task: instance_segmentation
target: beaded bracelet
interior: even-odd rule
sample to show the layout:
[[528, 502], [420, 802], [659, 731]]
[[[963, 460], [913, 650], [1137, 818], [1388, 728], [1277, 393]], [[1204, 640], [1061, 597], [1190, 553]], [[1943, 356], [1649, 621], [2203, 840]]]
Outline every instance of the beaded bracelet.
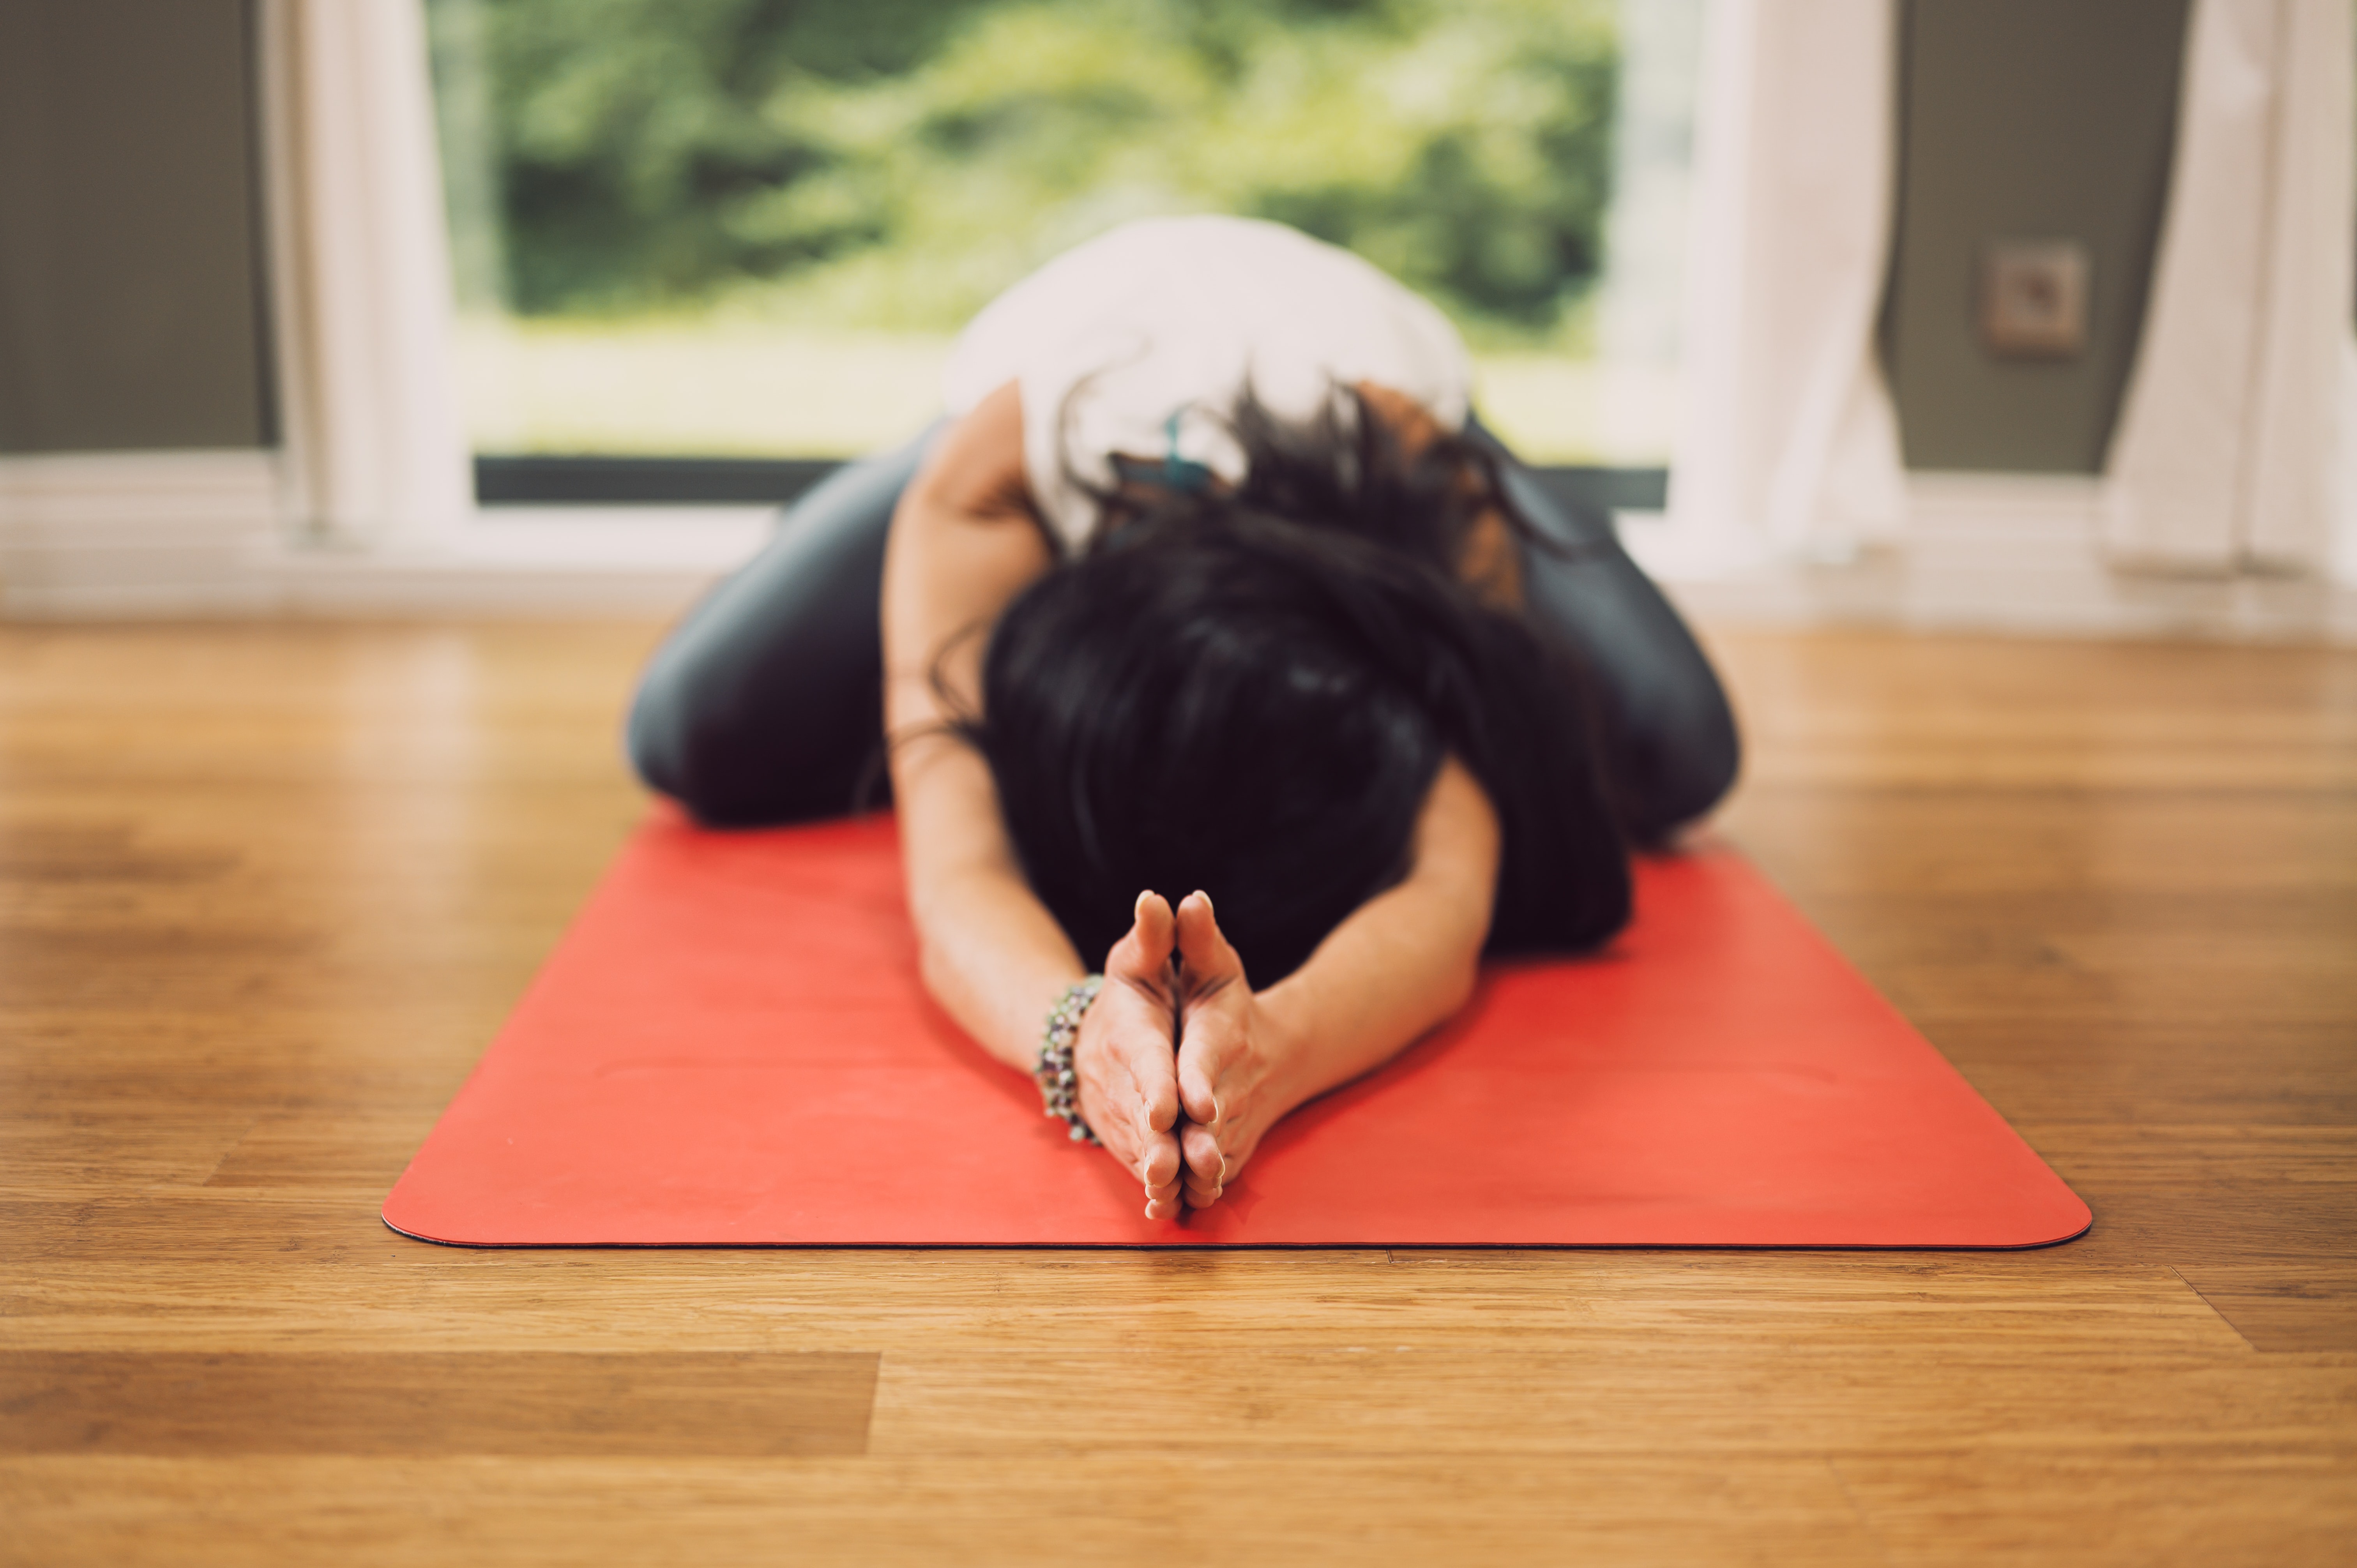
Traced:
[[1074, 1051], [1082, 1018], [1103, 985], [1103, 976], [1094, 973], [1067, 987], [1048, 1013], [1034, 1077], [1041, 1090], [1044, 1114], [1065, 1121], [1071, 1140], [1093, 1144], [1099, 1142], [1080, 1113]]

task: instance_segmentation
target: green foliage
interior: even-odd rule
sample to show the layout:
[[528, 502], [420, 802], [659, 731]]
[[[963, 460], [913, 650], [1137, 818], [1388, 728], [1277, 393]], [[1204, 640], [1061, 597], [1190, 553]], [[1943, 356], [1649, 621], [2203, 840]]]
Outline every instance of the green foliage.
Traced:
[[850, 326], [952, 328], [998, 290], [1059, 250], [1135, 215], [1204, 209], [1273, 217], [1353, 248], [1479, 327], [1522, 338], [1550, 330], [1598, 268], [1615, 56], [1608, 0], [436, 0], [438, 39], [465, 6], [483, 53], [511, 301], [527, 314], [662, 307], [729, 298], [770, 314]]

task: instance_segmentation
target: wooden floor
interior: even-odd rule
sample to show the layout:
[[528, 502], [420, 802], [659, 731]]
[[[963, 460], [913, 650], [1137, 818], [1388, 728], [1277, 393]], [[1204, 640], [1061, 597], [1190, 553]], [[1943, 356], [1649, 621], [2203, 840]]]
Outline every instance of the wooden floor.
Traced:
[[1721, 634], [1754, 749], [1726, 826], [2094, 1207], [2093, 1233], [2061, 1249], [2021, 1254], [1587, 1252], [1075, 1253], [468, 1251], [421, 1245], [383, 1230], [375, 1208], [640, 807], [613, 742], [617, 711], [651, 627], [0, 628], [0, 1561], [30, 1563], [1181, 1561], [2345, 1564], [2357, 1560], [2357, 654], [2311, 650]]

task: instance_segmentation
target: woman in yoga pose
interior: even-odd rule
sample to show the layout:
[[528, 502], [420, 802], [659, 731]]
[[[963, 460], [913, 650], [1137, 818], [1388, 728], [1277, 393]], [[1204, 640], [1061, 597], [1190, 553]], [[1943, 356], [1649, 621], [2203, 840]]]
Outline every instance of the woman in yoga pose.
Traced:
[[991, 1055], [1040, 1078], [1049, 1109], [1137, 1176], [1151, 1217], [1215, 1203], [1274, 1123], [1303, 1102], [1383, 1063], [1468, 1001], [1483, 952], [1579, 950], [1606, 940], [1628, 916], [1628, 844], [1658, 841], [1715, 803], [1735, 773], [1737, 735], [1718, 682], [1677, 616], [1617, 545], [1609, 518], [1553, 497], [1470, 418], [1465, 350], [1437, 311], [1358, 258], [1270, 223], [1200, 217], [1134, 223], [1066, 254], [990, 306], [962, 337], [948, 375], [950, 418], [905, 450], [847, 466], [788, 510], [766, 552], [713, 592], [656, 654], [632, 707], [629, 745], [643, 778], [715, 826], [793, 822], [850, 811], [887, 754], [927, 988]]

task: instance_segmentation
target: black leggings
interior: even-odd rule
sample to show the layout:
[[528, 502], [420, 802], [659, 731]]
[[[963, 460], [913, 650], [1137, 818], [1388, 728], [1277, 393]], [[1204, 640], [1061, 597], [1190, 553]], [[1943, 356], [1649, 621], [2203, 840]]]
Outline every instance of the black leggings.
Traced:
[[[712, 826], [748, 826], [827, 818], [853, 811], [866, 784], [881, 793], [881, 657], [878, 610], [888, 523], [932, 432], [902, 448], [846, 465], [785, 510], [772, 540], [755, 559], [714, 588], [669, 636], [645, 671], [627, 724], [629, 755], [643, 779]], [[1474, 433], [1501, 454], [1509, 497], [1535, 531], [1565, 550], [1522, 549], [1526, 613], [1583, 657], [1602, 703], [1608, 766], [1630, 834], [1640, 843], [1654, 841], [1715, 805], [1736, 776], [1739, 748], [1732, 714], [1713, 669], [1674, 608], [1618, 544], [1608, 511], [1558, 499], [1479, 426]]]

